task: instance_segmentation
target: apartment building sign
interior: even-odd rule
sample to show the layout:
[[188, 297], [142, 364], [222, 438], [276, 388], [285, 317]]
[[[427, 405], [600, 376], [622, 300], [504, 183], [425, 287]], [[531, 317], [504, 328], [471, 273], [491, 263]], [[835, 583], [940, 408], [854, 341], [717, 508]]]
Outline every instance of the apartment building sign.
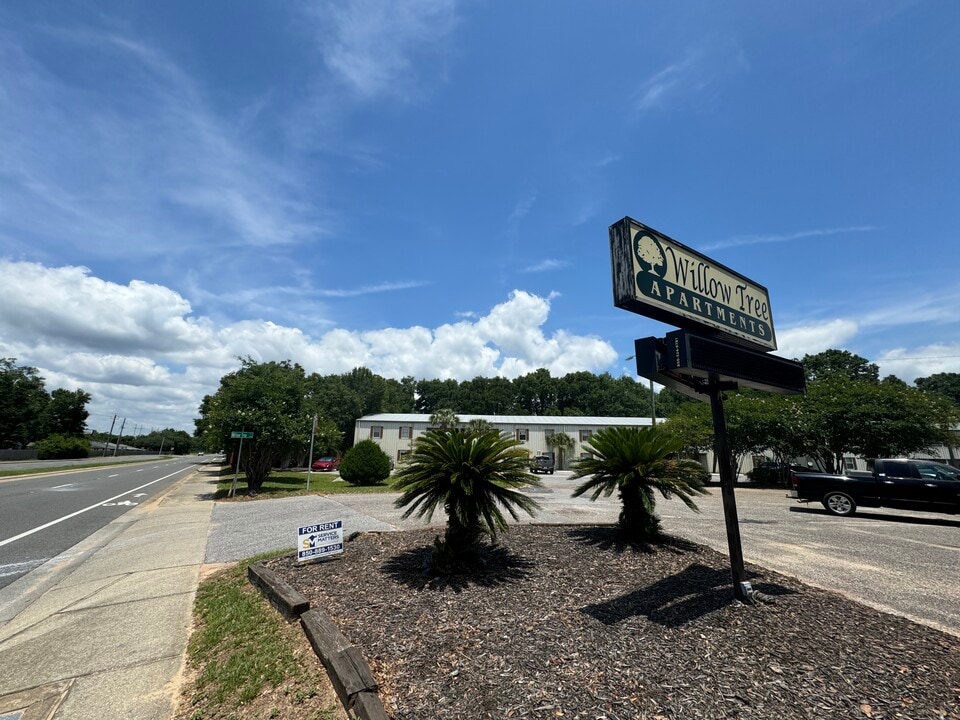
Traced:
[[683, 328], [715, 335], [720, 334], [740, 344], [763, 351], [776, 350], [777, 346], [769, 297], [766, 288], [659, 232], [626, 216], [609, 228], [615, 306]]

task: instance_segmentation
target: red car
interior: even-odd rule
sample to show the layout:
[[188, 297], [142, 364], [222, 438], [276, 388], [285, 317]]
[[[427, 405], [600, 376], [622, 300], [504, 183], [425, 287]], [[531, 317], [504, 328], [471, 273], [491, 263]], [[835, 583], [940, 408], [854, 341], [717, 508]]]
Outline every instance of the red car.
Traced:
[[312, 470], [323, 472], [332, 472], [338, 470], [340, 462], [339, 457], [329, 456], [324, 456], [315, 461], [312, 465]]

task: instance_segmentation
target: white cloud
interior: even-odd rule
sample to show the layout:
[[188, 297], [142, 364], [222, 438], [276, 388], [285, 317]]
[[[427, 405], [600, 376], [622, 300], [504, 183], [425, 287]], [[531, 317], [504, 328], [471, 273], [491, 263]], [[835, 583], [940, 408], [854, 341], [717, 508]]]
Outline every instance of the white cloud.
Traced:
[[960, 373], [960, 343], [947, 344], [936, 343], [911, 349], [899, 348], [886, 351], [873, 361], [879, 366], [881, 377], [895, 375], [902, 380], [912, 383], [917, 377], [926, 377], [938, 373]]
[[[782, 357], [799, 359], [808, 354], [816, 354], [829, 349], [847, 349], [879, 365], [881, 378], [892, 374], [909, 384], [919, 377], [925, 377], [937, 373], [960, 373], [960, 343], [936, 343], [879, 350], [869, 353], [851, 347], [854, 342], [861, 347], [867, 341], [858, 335], [867, 327], [867, 322], [844, 319], [835, 319], [819, 324], [794, 327], [778, 333], [778, 349], [775, 354]], [[909, 313], [901, 317], [901, 326], [910, 325]], [[881, 342], [885, 342], [888, 336], [881, 336]]]
[[56, 338], [75, 347], [96, 349], [102, 352], [123, 352], [162, 351], [172, 346], [198, 346], [210, 334], [205, 322], [187, 318], [191, 311], [190, 303], [169, 288], [134, 280], [124, 287], [92, 276], [87, 268], [79, 267], [48, 268], [36, 263], [0, 260], [0, 329], [14, 336], [27, 337], [37, 334], [42, 338]]
[[857, 334], [859, 328], [856, 322], [846, 319], [834, 319], [818, 324], [792, 327], [778, 332], [777, 337], [778, 348], [776, 355], [787, 358], [801, 358], [805, 355], [818, 353], [833, 348], [841, 348]]
[[258, 361], [293, 360], [310, 372], [340, 374], [361, 366], [385, 377], [452, 378], [463, 381], [479, 376], [513, 377], [544, 367], [556, 376], [579, 370], [606, 371], [618, 358], [612, 346], [602, 339], [561, 331], [545, 332], [554, 293], [545, 298], [517, 289], [487, 313], [430, 329], [420, 326], [360, 331], [337, 328], [314, 338], [299, 329], [264, 320], [247, 320], [216, 326], [211, 319], [193, 316], [190, 302], [170, 288], [134, 280], [125, 285], [102, 280], [83, 267], [48, 268], [36, 263], [0, 260], [0, 357], [16, 357], [19, 364], [37, 366], [49, 387], [83, 388], [94, 396], [90, 408], [98, 425], [116, 414], [150, 426], [171, 426], [190, 430], [202, 396], [216, 391], [221, 376], [238, 368], [237, 357], [251, 357]]

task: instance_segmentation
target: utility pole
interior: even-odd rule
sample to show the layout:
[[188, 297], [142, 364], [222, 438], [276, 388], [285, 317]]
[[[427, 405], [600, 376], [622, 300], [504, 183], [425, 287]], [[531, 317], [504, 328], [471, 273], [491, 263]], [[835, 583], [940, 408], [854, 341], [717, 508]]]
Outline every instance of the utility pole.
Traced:
[[107, 442], [104, 445], [101, 456], [105, 457], [107, 449], [110, 439], [112, 439], [112, 435], [115, 423], [117, 416], [114, 414], [109, 433]]
[[165, 441], [165, 436], [161, 435], [161, 444], [160, 448], [158, 452], [158, 455], [162, 455], [163, 446]]
[[113, 456], [116, 456], [119, 445], [122, 438], [122, 434], [126, 419], [124, 417], [118, 435], [117, 442], [114, 449]]

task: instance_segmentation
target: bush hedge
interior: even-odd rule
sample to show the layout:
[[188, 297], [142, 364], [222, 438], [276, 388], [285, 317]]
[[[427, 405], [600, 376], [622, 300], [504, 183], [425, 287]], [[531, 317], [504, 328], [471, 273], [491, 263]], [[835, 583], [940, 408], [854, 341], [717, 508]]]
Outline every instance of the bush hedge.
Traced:
[[383, 482], [389, 477], [391, 470], [391, 460], [373, 440], [363, 440], [356, 444], [345, 453], [341, 461], [339, 472], [342, 479], [347, 482], [354, 485], [375, 485]]
[[89, 456], [90, 442], [86, 438], [57, 434], [53, 434], [36, 443], [39, 459], [66, 459], [85, 458]]

